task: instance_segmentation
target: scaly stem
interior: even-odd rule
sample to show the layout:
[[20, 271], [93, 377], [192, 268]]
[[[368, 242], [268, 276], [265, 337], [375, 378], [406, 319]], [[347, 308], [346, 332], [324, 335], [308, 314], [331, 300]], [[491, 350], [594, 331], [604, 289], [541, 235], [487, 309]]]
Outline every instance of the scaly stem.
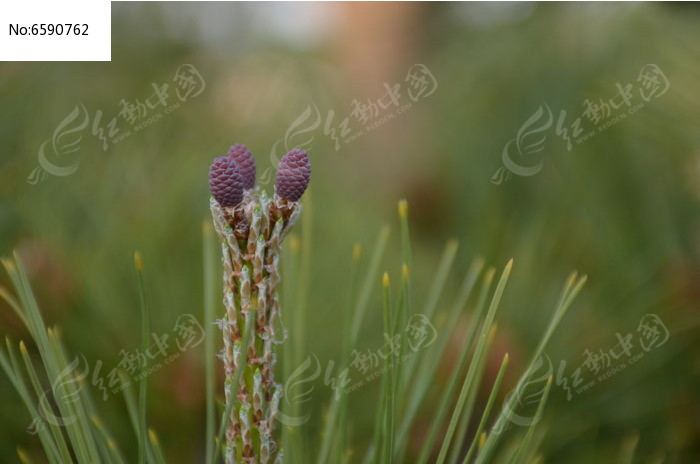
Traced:
[[276, 288], [279, 281], [279, 259], [281, 242], [300, 214], [301, 204], [274, 197], [269, 199], [264, 192], [249, 190], [242, 203], [235, 207], [221, 207], [213, 198], [210, 203], [215, 229], [222, 243], [225, 317], [219, 321], [224, 336], [225, 404], [228, 412], [224, 455], [226, 464], [241, 462], [252, 463], [282, 462], [282, 453], [274, 434], [282, 388], [274, 379], [275, 356], [274, 345], [283, 342], [287, 335], [281, 325], [280, 306]]

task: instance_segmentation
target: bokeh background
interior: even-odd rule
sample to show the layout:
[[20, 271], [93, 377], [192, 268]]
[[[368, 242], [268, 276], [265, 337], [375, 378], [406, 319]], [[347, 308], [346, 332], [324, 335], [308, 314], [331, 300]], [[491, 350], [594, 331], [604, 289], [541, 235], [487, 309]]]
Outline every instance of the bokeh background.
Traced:
[[[306, 146], [313, 160], [311, 277], [305, 347], [324, 363], [339, 358], [351, 249], [355, 242], [369, 248], [382, 225], [390, 224], [393, 238], [383, 266], [398, 277], [397, 200], [408, 198], [414, 243], [414, 279], [417, 302], [423, 302], [446, 240], [456, 238], [461, 243], [449, 287], [455, 289], [474, 256], [498, 267], [514, 256], [515, 269], [501, 309], [492, 372], [505, 350], [511, 354], [514, 374], [520, 372], [543, 331], [566, 275], [574, 268], [589, 275], [589, 281], [546, 351], [557, 369], [564, 360], [568, 375], [585, 360], [584, 352], [614, 348], [617, 334], [635, 333], [643, 314], [657, 314], [671, 333], [668, 341], [634, 364], [568, 400], [564, 388], [554, 387], [547, 417], [549, 433], [542, 444], [546, 462], [614, 462], [625, 439], [639, 435], [638, 462], [691, 463], [700, 459], [700, 351], [698, 341], [700, 274], [700, 10], [696, 4], [518, 4], [114, 3], [112, 7], [112, 61], [108, 63], [0, 63], [0, 252], [6, 256], [16, 248], [28, 267], [47, 321], [62, 327], [68, 348], [110, 368], [120, 363], [120, 351], [139, 347], [138, 298], [131, 253], [138, 248], [143, 253], [156, 333], [169, 332], [180, 314], [202, 312], [202, 222], [208, 218], [206, 174], [210, 160], [238, 141], [252, 148], [261, 174], [289, 147]], [[200, 346], [150, 377], [150, 418], [172, 463], [202, 462], [204, 429], [203, 357]], [[577, 117], [586, 133], [629, 109], [608, 104], [627, 83], [632, 84], [632, 105], [641, 102], [639, 75], [645, 64], [656, 64], [671, 84], [639, 110], [568, 150], [560, 128], [571, 128]], [[1, 378], [0, 457], [14, 463], [17, 444], [36, 454], [39, 440], [25, 431], [31, 421], [7, 379]], [[543, 165], [533, 176], [494, 176], [502, 165], [502, 151], [540, 107], [553, 113], [551, 128], [532, 137], [540, 151], [510, 155], [521, 166]], [[359, 450], [368, 439], [379, 382], [352, 393], [353, 439]], [[120, 395], [113, 395], [98, 406], [122, 444], [133, 440]], [[313, 419], [303, 427], [312, 441], [331, 391], [319, 378], [308, 407]], [[370, 320], [362, 329], [360, 349], [381, 344], [380, 296], [374, 294]], [[8, 308], [0, 304], [1, 332], [15, 339], [28, 337]], [[586, 101], [603, 105], [598, 125], [586, 117]], [[425, 76], [430, 89], [420, 95], [409, 76]], [[434, 378], [435, 387], [445, 384], [450, 357]], [[49, 174], [37, 167], [43, 142]], [[162, 107], [157, 89], [168, 96]], [[427, 425], [430, 407], [420, 413]], [[456, 354], [461, 340], [452, 340]]]

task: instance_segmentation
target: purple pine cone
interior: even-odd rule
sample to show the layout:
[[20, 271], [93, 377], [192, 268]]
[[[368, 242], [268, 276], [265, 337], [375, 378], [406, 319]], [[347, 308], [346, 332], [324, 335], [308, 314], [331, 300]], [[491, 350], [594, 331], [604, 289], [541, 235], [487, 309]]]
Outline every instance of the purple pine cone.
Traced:
[[293, 149], [281, 158], [278, 166], [276, 178], [276, 193], [281, 197], [293, 201], [298, 201], [308, 186], [311, 175], [311, 163], [306, 152], [300, 149]]
[[256, 174], [256, 164], [251, 152], [245, 145], [240, 144], [231, 145], [227, 155], [236, 161], [238, 165], [239, 171], [243, 181], [243, 189], [250, 189], [254, 187]]
[[222, 156], [214, 159], [209, 170], [209, 183], [210, 191], [213, 196], [221, 206], [236, 206], [242, 201], [243, 195], [243, 181], [239, 171], [238, 165], [234, 159], [228, 156]]

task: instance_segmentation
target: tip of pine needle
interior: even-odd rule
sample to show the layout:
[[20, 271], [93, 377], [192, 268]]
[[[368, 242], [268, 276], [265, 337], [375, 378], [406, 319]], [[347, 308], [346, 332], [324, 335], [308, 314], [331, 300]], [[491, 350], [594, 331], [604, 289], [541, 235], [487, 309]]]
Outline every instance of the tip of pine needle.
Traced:
[[135, 251], [134, 254], [134, 265], [137, 272], [142, 273], [143, 271], [143, 261], [141, 253], [139, 251]]
[[402, 266], [402, 276], [404, 280], [407, 280], [409, 277], [409, 270], [408, 265], [404, 263]]
[[408, 204], [406, 199], [401, 199], [398, 204], [398, 211], [399, 217], [404, 220], [407, 216], [408, 212]]
[[551, 384], [553, 380], [553, 376], [554, 375], [550, 374], [547, 379], [546, 386], [552, 385]]
[[154, 445], [158, 444], [158, 437], [155, 431], [151, 428], [150, 429], [149, 427], [148, 432], [149, 441]]
[[382, 279], [382, 284], [384, 288], [388, 288], [390, 285], [390, 281], [389, 276], [387, 272], [384, 272]]
[[508, 365], [509, 361], [509, 353], [505, 353], [503, 360], [503, 365]]
[[299, 251], [300, 247], [300, 241], [297, 235], [291, 235], [289, 240], [290, 246], [290, 250], [295, 253]]
[[488, 343], [490, 344], [493, 340], [495, 337], [497, 330], [497, 325], [498, 324], [494, 323], [491, 328], [488, 334]]
[[19, 343], [19, 348], [22, 353], [26, 353], [27, 351], [27, 349], [23, 340], [22, 339]]
[[502, 272], [501, 277], [502, 280], [507, 280], [509, 277], [511, 273], [513, 265], [513, 258], [511, 258], [506, 264]]
[[355, 244], [353, 247], [352, 253], [353, 261], [358, 261], [360, 258], [362, 249], [360, 244]]
[[31, 462], [31, 461], [26, 453], [23, 448], [22, 448], [18, 446], [17, 449], [17, 454], [21, 463], [26, 464], [32, 463]]
[[8, 274], [12, 274], [16, 272], [16, 267], [15, 265], [10, 259], [6, 258], [1, 258], [0, 261], [5, 268]]
[[100, 419], [94, 414], [90, 416], [91, 423], [92, 422], [96, 428], [101, 428], [102, 426]]
[[211, 234], [212, 232], [212, 228], [211, 224], [208, 220], [204, 220], [202, 223], [202, 232], [204, 236], [207, 236]]
[[479, 448], [481, 449], [484, 445], [486, 441], [487, 437], [487, 433], [483, 431], [479, 438]]
[[485, 275], [484, 280], [487, 284], [489, 284], [493, 281], [495, 274], [496, 271], [494, 267], [490, 267], [487, 271]]

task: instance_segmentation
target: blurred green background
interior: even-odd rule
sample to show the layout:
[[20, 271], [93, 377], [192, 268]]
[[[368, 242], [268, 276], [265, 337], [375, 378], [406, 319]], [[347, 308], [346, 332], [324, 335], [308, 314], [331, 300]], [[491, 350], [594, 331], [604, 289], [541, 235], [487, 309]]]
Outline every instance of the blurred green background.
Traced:
[[[368, 248], [382, 225], [392, 225], [392, 241], [384, 265], [394, 277], [399, 275], [396, 202], [408, 198], [415, 251], [413, 272], [417, 302], [423, 302], [446, 239], [455, 238], [461, 243], [450, 287], [455, 289], [474, 256], [500, 267], [512, 256], [516, 265], [501, 309], [491, 380], [503, 352], [509, 351], [514, 368], [506, 391], [512, 387], [544, 329], [567, 273], [576, 268], [590, 279], [546, 351], [557, 369], [565, 360], [567, 376], [584, 361], [583, 351], [607, 350], [617, 343], [616, 334], [635, 333], [643, 314], [657, 314], [671, 333], [668, 342], [610, 378], [568, 400], [564, 389], [555, 386], [548, 409], [549, 433], [542, 445], [547, 462], [614, 462], [624, 437], [639, 434], [638, 462], [691, 463], [700, 460], [700, 348], [698, 337], [700, 286], [700, 8], [695, 4], [333, 4], [113, 3], [111, 63], [0, 63], [0, 253], [8, 255], [16, 248], [27, 265], [47, 321], [62, 327], [68, 348], [109, 370], [120, 362], [120, 350], [139, 346], [138, 297], [131, 253], [142, 250], [156, 333], [168, 333], [180, 314], [202, 312], [202, 222], [208, 219], [207, 171], [210, 161], [238, 141], [254, 152], [260, 175], [286, 150], [304, 144], [314, 162], [310, 202], [313, 226], [306, 348], [324, 363], [338, 358], [352, 244]], [[150, 419], [164, 445], [169, 463], [202, 462], [204, 425], [203, 360], [200, 346], [150, 376]], [[606, 103], [618, 93], [616, 83], [633, 85], [633, 103], [641, 102], [639, 74], [645, 64], [656, 64], [670, 82], [668, 90], [619, 122], [569, 150], [556, 128], [561, 111], [566, 111], [565, 129], [579, 116], [586, 133], [596, 126], [583, 115], [586, 100]], [[493, 183], [492, 176], [502, 166], [501, 151], [542, 104], [552, 110], [554, 120], [539, 151], [516, 161], [523, 165], [544, 164], [538, 174]], [[31, 421], [6, 377], [1, 379], [0, 457], [14, 463], [18, 444], [36, 454], [39, 440], [25, 431]], [[355, 391], [350, 398], [358, 449], [368, 438], [378, 384]], [[97, 404], [123, 444], [133, 439], [119, 394]], [[423, 64], [435, 81], [433, 93], [412, 100], [406, 78], [413, 64]], [[309, 404], [313, 419], [303, 427], [314, 438], [330, 391], [320, 379]], [[362, 328], [360, 349], [381, 344], [380, 295], [374, 296], [372, 321]], [[14, 339], [28, 338], [9, 309], [0, 303], [1, 331]], [[38, 154], [43, 142], [51, 166], [79, 166], [71, 175], [40, 175]], [[176, 94], [178, 71], [197, 70], [190, 96], [181, 101]], [[381, 121], [355, 139], [334, 144], [332, 129], [356, 131]], [[392, 105], [385, 86], [399, 85], [400, 105], [413, 102], [404, 112]], [[167, 84], [167, 107], [159, 106], [153, 85]], [[369, 106], [371, 119], [364, 125], [354, 112], [358, 103]], [[129, 123], [123, 106], [136, 105], [138, 121]], [[449, 359], [433, 381], [437, 387], [447, 379]], [[56, 139], [56, 134], [79, 126], [85, 120], [84, 128]], [[107, 134], [115, 121], [105, 150], [98, 129]], [[161, 115], [138, 131], [134, 127], [156, 114]], [[609, 120], [628, 108], [610, 109]]]

